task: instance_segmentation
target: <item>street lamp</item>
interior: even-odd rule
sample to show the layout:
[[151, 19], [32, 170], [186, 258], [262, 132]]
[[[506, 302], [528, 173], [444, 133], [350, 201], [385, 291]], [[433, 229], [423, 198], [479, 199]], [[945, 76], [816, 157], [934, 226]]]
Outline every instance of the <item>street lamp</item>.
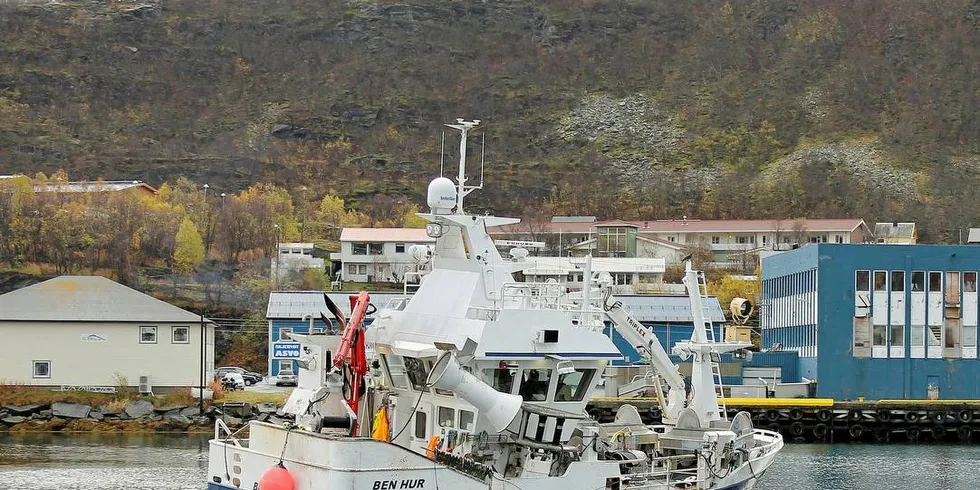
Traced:
[[226, 193], [222, 192], [220, 195], [221, 199], [221, 205], [222, 209], [224, 208]]
[[209, 188], [209, 186], [206, 182], [203, 186], [204, 196], [204, 201], [206, 205], [207, 199], [207, 192]]

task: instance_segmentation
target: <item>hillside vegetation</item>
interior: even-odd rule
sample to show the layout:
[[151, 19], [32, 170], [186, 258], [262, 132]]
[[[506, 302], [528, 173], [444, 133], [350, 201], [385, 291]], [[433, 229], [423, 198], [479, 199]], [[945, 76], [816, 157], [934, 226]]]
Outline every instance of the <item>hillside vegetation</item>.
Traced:
[[980, 223], [980, 210], [970, 200], [978, 183], [980, 103], [975, 77], [980, 68], [980, 6], [971, 0], [777, 1], [576, 0], [236, 1], [231, 2], [175, 0], [163, 3], [75, 2], [0, 5], [0, 173], [66, 170], [72, 178], [141, 179], [156, 184], [182, 176], [231, 194], [263, 181], [288, 189], [308, 185], [310, 204], [332, 193], [371, 217], [407, 200], [421, 203], [428, 180], [439, 172], [440, 124], [461, 116], [485, 120], [488, 190], [473, 195], [473, 208], [526, 216], [571, 213], [627, 218], [863, 217], [869, 221], [916, 220], [926, 241], [956, 240], [959, 228]]

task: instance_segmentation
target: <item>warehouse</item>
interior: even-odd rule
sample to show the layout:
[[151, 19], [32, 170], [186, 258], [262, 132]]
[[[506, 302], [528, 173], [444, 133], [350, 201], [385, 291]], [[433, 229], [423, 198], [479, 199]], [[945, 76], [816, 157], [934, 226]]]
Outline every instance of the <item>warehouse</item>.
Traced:
[[799, 375], [817, 381], [816, 395], [840, 400], [873, 399], [980, 399], [980, 386], [976, 382], [980, 367], [977, 357], [977, 271], [980, 267], [980, 248], [968, 246], [922, 245], [825, 244], [821, 243], [765, 258], [762, 267], [763, 276], [761, 321], [763, 349], [793, 351], [799, 353]]

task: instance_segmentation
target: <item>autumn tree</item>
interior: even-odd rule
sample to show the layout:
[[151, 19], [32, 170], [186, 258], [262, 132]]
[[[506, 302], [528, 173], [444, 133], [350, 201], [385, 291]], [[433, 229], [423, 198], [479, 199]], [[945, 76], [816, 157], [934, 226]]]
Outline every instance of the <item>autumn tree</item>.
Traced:
[[189, 218], [184, 217], [181, 223], [175, 239], [176, 245], [174, 252], [174, 265], [176, 270], [182, 274], [190, 274], [199, 265], [204, 261], [205, 255], [205, 250], [203, 240], [195, 224]]

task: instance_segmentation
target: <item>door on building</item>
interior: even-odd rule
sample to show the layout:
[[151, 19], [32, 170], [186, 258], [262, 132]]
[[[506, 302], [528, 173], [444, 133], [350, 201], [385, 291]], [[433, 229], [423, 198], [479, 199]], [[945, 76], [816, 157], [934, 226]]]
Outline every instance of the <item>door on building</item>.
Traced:
[[927, 376], [927, 388], [926, 386], [927, 399], [932, 400], [936, 400], [940, 399], [939, 378], [938, 376]]

